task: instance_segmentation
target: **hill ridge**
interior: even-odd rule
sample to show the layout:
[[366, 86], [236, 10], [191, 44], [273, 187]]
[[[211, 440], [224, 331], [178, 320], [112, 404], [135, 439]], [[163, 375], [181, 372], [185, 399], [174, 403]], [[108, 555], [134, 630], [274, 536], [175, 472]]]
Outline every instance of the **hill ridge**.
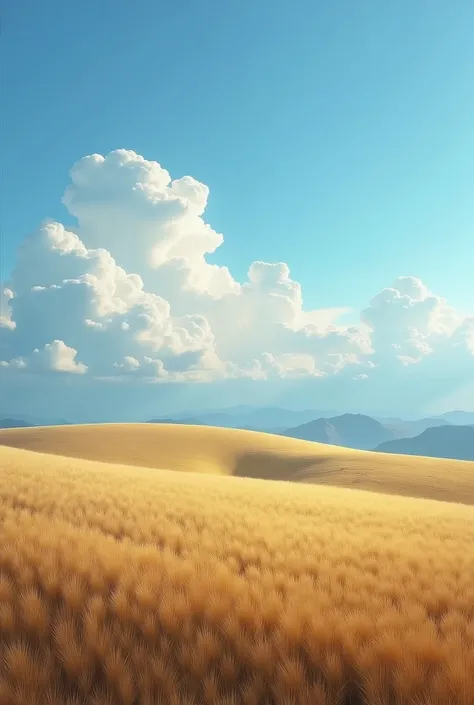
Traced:
[[0, 430], [0, 446], [9, 446], [30, 451], [129, 466], [155, 468], [174, 471], [247, 477], [269, 480], [281, 480], [366, 490], [388, 494], [416, 497], [469, 504], [474, 504], [474, 463], [379, 453], [313, 443], [281, 436], [243, 430], [169, 424], [86, 424], [74, 426], [41, 427]]

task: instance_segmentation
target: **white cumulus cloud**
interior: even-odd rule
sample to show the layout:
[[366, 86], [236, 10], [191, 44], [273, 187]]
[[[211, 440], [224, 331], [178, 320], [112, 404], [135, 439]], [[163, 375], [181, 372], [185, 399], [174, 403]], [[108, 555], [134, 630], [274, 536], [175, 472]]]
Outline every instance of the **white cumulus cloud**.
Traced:
[[34, 372], [58, 372], [74, 374], [85, 374], [88, 367], [81, 362], [76, 362], [77, 350], [68, 346], [61, 340], [55, 340], [47, 344], [41, 349], [35, 348], [28, 357], [18, 357], [8, 361], [0, 361], [0, 365], [4, 367], [9, 367], [13, 369], [27, 369]]
[[305, 310], [301, 285], [293, 279], [286, 262], [250, 262], [245, 282], [236, 281], [227, 267], [210, 264], [206, 259], [224, 240], [204, 219], [210, 189], [189, 175], [174, 180], [158, 162], [150, 161], [130, 150], [116, 150], [105, 156], [92, 154], [74, 164], [62, 201], [77, 222], [73, 227], [46, 220], [22, 245], [10, 280], [0, 287], [0, 358], [3, 370], [10, 374], [60, 372], [127, 384], [193, 382], [245, 378], [257, 380], [311, 378], [328, 378], [349, 371], [350, 378], [364, 380], [387, 364], [407, 367], [438, 355], [448, 357], [452, 349], [474, 362], [474, 317], [462, 315], [415, 277], [403, 276], [374, 296], [360, 315], [360, 322], [349, 326], [338, 323], [341, 310]]
[[371, 329], [373, 344], [379, 355], [394, 356], [404, 365], [420, 362], [425, 356], [433, 354], [448, 339], [452, 338], [464, 323], [463, 317], [450, 306], [445, 299], [432, 293], [420, 280], [414, 277], [400, 276], [392, 286], [384, 289], [371, 300], [369, 307], [362, 311], [361, 320]]

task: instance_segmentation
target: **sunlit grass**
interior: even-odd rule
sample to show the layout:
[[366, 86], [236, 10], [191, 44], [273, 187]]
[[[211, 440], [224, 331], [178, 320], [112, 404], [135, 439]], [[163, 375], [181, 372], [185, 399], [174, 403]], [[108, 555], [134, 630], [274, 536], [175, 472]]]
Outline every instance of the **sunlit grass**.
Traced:
[[5, 705], [139, 705], [172, 704], [241, 705], [472, 705], [474, 698], [474, 511], [471, 506], [304, 484], [193, 474], [101, 463], [0, 447], [0, 704]]

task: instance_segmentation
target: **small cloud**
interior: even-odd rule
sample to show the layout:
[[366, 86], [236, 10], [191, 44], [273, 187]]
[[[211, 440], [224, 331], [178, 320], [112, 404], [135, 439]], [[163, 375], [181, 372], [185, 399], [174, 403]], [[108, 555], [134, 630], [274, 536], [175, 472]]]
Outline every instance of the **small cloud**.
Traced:
[[14, 369], [27, 369], [32, 372], [52, 372], [76, 374], [84, 374], [87, 370], [87, 366], [80, 362], [76, 362], [77, 350], [67, 346], [62, 340], [55, 340], [51, 343], [47, 344], [41, 349], [35, 348], [31, 354], [25, 358], [22, 357], [14, 358], [9, 361], [1, 361], [0, 365]]

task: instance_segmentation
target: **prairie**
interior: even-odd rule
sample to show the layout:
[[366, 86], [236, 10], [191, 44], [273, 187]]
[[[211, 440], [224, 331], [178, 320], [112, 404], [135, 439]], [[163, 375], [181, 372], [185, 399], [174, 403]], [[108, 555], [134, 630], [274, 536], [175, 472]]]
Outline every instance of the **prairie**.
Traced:
[[[473, 464], [358, 452], [247, 432], [197, 428], [110, 425], [0, 431], [0, 704], [5, 705], [201, 705], [472, 705], [474, 701], [474, 553]], [[433, 485], [448, 501], [433, 499]]]

